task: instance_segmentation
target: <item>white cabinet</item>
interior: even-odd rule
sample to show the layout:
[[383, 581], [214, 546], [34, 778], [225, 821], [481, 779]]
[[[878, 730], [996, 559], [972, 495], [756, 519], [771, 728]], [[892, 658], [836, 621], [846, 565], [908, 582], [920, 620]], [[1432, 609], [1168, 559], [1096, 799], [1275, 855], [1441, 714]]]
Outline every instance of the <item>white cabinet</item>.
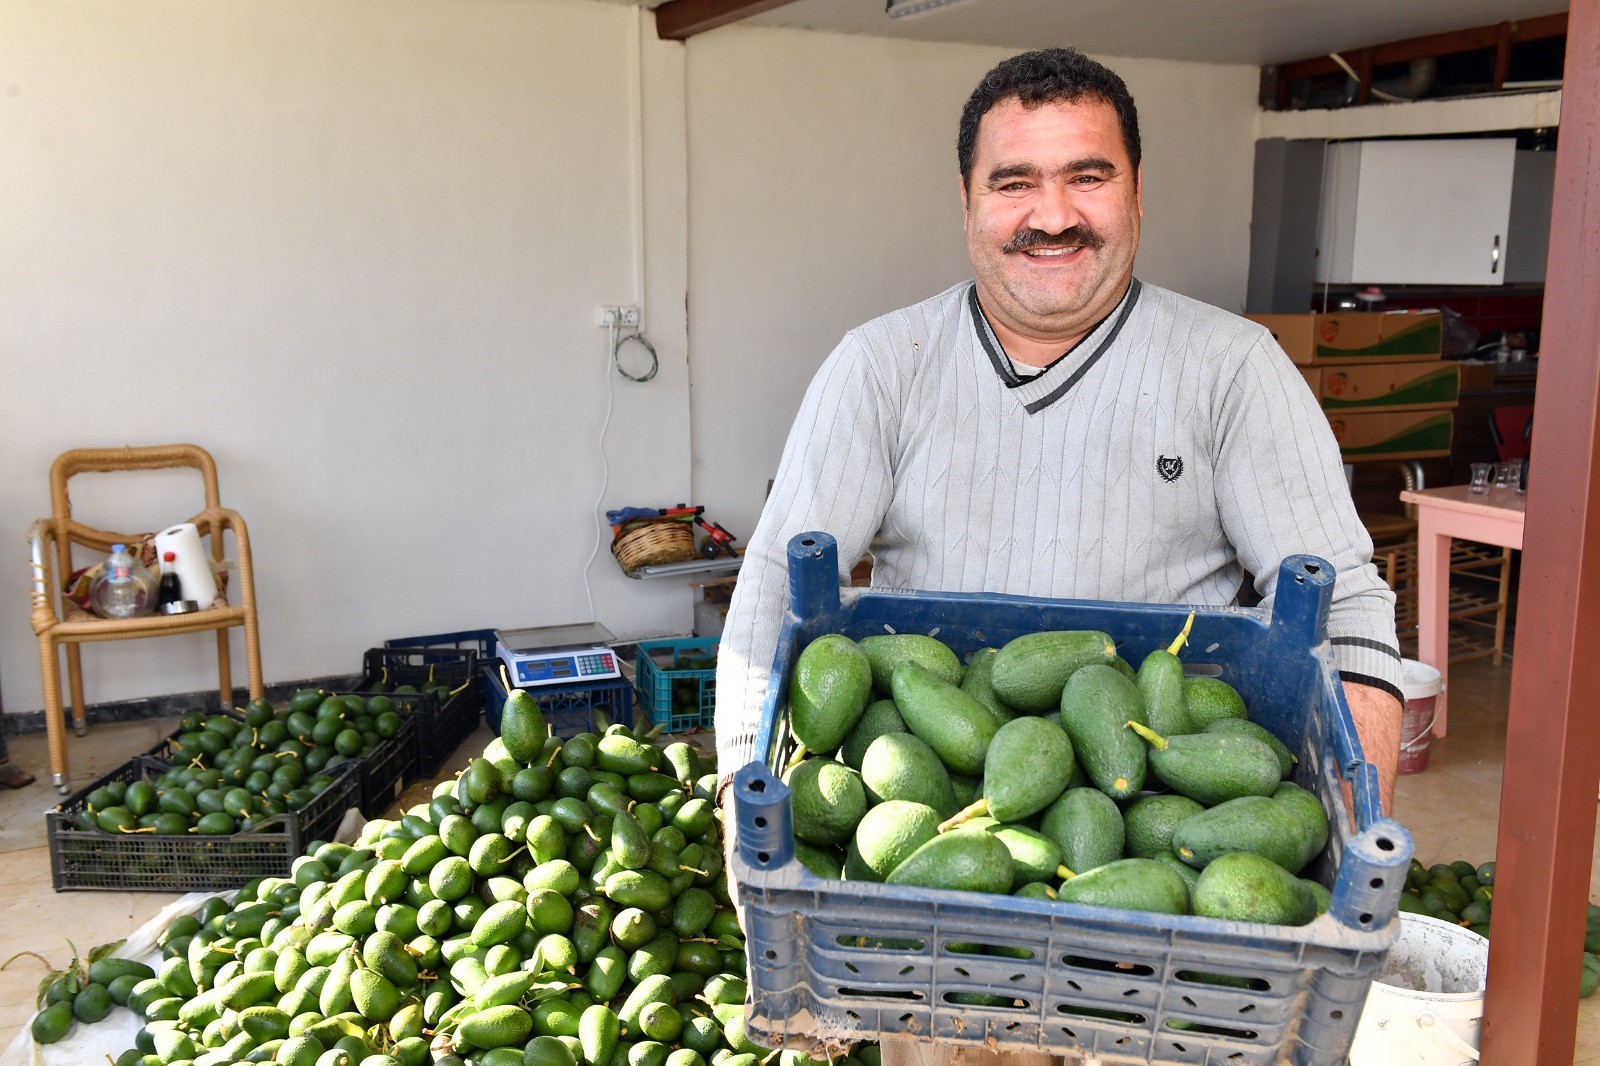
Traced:
[[1516, 151], [1515, 138], [1358, 141], [1330, 144], [1323, 174], [1315, 276], [1317, 282], [1368, 284], [1501, 284], [1506, 280], [1505, 261]]

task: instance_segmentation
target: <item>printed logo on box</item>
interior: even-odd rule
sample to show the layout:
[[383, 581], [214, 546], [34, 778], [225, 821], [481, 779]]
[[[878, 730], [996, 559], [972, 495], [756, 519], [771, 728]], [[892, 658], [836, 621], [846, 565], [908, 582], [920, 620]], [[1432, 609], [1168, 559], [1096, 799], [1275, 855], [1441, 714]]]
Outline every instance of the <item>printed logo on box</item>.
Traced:
[[1335, 318], [1323, 318], [1320, 322], [1320, 333], [1324, 342], [1330, 343], [1336, 340], [1339, 332], [1339, 321]]
[[1338, 397], [1343, 395], [1348, 385], [1348, 374], [1341, 372], [1331, 373], [1325, 378], [1324, 385], [1325, 392], [1333, 396]]
[[1330, 426], [1338, 444], [1343, 445], [1346, 428], [1346, 423], [1342, 420], [1330, 420]]

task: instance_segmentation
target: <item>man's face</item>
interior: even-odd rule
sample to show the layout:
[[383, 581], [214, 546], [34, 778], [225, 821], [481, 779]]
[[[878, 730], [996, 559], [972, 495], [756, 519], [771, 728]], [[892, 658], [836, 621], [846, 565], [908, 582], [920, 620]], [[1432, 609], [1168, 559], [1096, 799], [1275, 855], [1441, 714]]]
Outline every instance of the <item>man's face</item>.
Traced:
[[966, 238], [982, 306], [1004, 340], [1007, 331], [1035, 341], [1072, 343], [1115, 307], [1131, 279], [1142, 214], [1140, 175], [1131, 165], [1112, 106], [1090, 98], [1077, 103], [1049, 103], [1030, 109], [1011, 97], [984, 114], [977, 133], [970, 183], [962, 192]]

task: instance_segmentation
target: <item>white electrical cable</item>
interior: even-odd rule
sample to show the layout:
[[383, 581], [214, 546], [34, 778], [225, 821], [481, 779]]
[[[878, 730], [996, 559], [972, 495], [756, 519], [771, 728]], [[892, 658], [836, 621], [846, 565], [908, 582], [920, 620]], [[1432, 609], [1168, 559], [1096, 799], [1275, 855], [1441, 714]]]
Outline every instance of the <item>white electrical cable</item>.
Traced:
[[591, 622], [598, 621], [595, 613], [590, 580], [590, 570], [600, 548], [602, 536], [599, 518], [608, 487], [609, 477], [609, 462], [605, 447], [605, 439], [613, 411], [614, 381], [610, 369], [614, 362], [616, 349], [620, 343], [617, 318], [612, 316], [609, 324], [607, 340], [606, 381], [606, 410], [597, 445], [602, 462], [602, 483], [591, 513], [592, 520], [596, 523], [593, 549], [583, 572], [585, 590]]
[[[1340, 55], [1336, 53], [1328, 53], [1329, 57], [1346, 72], [1348, 76], [1359, 84], [1361, 80], [1359, 73]], [[1388, 102], [1409, 102], [1407, 98], [1388, 93], [1373, 87], [1369, 86], [1370, 94]]]

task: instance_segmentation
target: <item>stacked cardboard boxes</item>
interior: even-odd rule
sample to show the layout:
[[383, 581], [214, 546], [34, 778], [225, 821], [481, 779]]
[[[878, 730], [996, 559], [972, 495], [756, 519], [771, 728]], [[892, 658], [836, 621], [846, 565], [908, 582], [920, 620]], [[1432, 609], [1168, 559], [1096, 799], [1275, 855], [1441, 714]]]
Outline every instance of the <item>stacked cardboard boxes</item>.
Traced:
[[1322, 406], [1347, 461], [1424, 458], [1450, 454], [1454, 411], [1460, 392], [1459, 364], [1442, 362], [1442, 319], [1438, 313], [1357, 313], [1245, 316], [1267, 327], [1300, 370]]

